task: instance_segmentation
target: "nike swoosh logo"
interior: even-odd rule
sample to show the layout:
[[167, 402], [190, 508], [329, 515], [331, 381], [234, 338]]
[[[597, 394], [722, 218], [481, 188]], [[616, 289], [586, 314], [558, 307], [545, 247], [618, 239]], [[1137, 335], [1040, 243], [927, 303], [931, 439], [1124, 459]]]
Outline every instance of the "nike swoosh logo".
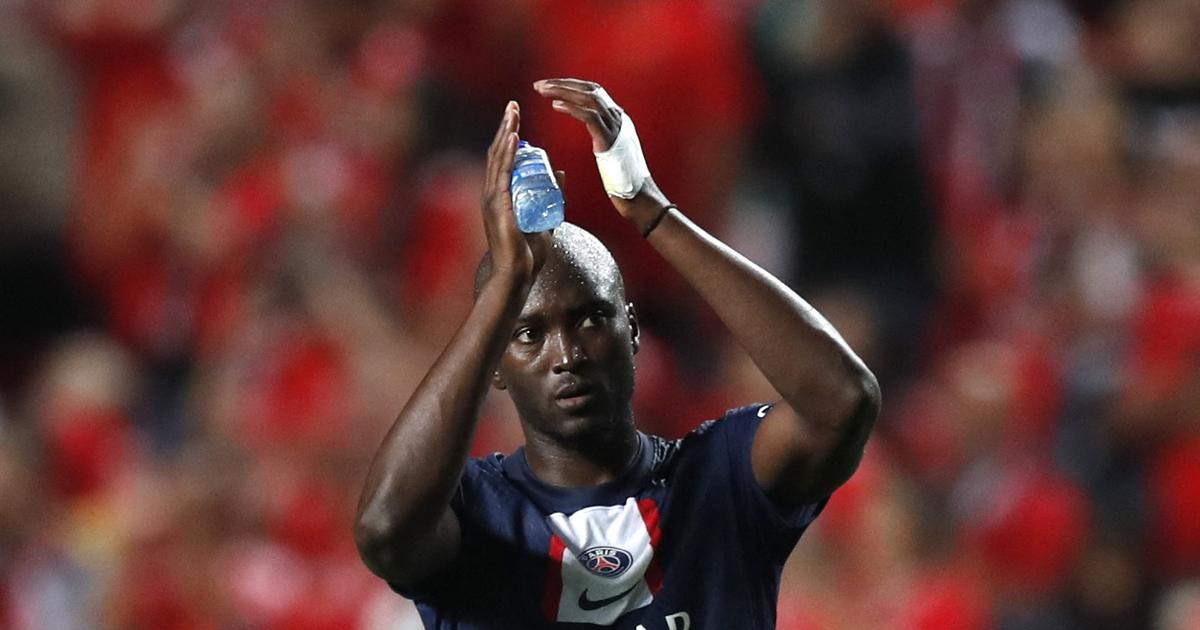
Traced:
[[592, 600], [587, 597], [587, 588], [582, 592], [578, 600], [578, 605], [582, 610], [589, 611], [597, 610], [613, 603], [623, 598], [632, 592], [639, 584], [635, 584], [634, 586], [625, 591], [614, 596], [596, 600]]

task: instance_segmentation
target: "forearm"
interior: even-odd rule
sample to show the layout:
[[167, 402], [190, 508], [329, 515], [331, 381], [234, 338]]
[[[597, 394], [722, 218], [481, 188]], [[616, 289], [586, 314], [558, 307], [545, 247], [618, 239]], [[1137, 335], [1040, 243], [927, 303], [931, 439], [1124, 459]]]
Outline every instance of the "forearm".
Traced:
[[880, 397], [875, 378], [834, 329], [818, 312], [781, 282], [687, 220], [678, 210], [662, 214], [668, 201], [649, 174], [632, 121], [598, 83], [564, 78], [540, 80], [533, 85], [557, 110], [578, 120], [588, 129], [604, 185], [617, 212], [628, 220], [709, 304], [785, 401], [757, 427], [751, 457], [757, 482], [773, 496], [790, 503], [824, 497], [851, 475], [861, 457], [863, 445], [879, 411]]
[[445, 514], [465, 463], [491, 373], [504, 349], [528, 287], [495, 275], [481, 293], [468, 317], [422, 381], [383, 440], [370, 467], [358, 508], [357, 528], [361, 547], [374, 540], [402, 535], [411, 540], [433, 532]]
[[[848, 418], [860, 405], [864, 395], [873, 395], [875, 385], [870, 373], [837, 332], [814, 308], [779, 280], [694, 224], [678, 211], [670, 211], [646, 239], [689, 283], [712, 308], [776, 390], [803, 418], [838, 421]], [[645, 226], [661, 205], [646, 203], [629, 216], [636, 226]]]

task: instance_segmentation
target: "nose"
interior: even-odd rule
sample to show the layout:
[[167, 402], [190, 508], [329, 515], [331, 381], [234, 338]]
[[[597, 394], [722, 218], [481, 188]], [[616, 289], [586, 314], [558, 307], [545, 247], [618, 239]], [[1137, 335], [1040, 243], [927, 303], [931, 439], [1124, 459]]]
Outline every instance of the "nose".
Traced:
[[565, 333], [553, 334], [554, 340], [551, 345], [552, 359], [552, 371], [556, 373], [573, 372], [581, 365], [587, 361], [587, 355], [583, 348], [573, 336]]

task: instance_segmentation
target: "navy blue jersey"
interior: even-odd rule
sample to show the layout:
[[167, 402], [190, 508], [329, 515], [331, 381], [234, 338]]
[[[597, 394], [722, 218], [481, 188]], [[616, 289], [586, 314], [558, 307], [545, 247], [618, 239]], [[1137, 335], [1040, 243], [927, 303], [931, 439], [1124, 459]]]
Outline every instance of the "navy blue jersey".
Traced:
[[461, 548], [449, 568], [404, 595], [414, 599], [427, 629], [468, 630], [611, 627], [634, 630], [715, 630], [774, 628], [781, 569], [801, 534], [823, 508], [825, 500], [782, 510], [766, 495], [753, 476], [750, 453], [753, 436], [770, 406], [760, 405], [729, 411], [719, 420], [706, 422], [679, 441], [641, 434], [640, 452], [633, 466], [616, 480], [597, 486], [565, 489], [540, 482], [530, 471], [522, 449], [507, 457], [498, 454], [468, 461], [452, 504], [461, 526]]

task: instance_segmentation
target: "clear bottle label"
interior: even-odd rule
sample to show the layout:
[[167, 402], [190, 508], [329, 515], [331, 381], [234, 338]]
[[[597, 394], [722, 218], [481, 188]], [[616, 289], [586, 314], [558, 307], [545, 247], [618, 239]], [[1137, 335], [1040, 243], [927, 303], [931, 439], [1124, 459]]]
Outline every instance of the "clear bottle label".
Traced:
[[553, 176], [547, 154], [542, 150], [530, 145], [523, 145], [518, 151], [512, 173], [511, 190], [513, 198], [513, 206], [519, 229], [527, 233], [544, 231], [561, 224], [563, 217], [563, 199], [557, 182]]
[[514, 171], [514, 175], [519, 178], [528, 176], [548, 174], [548, 169], [542, 160], [532, 160], [518, 166]]

